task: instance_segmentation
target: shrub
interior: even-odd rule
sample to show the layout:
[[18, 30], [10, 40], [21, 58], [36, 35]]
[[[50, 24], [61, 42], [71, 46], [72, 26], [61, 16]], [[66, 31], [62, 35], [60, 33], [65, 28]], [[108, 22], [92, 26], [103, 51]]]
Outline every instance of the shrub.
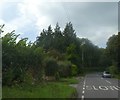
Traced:
[[31, 70], [27, 70], [24, 78], [24, 83], [29, 84], [29, 85], [34, 84], [33, 76]]
[[5, 77], [2, 77], [2, 81], [3, 85], [10, 85], [8, 86], [12, 85], [12, 80], [14, 76], [13, 74], [13, 70], [10, 68], [8, 69], [4, 72], [3, 71], [3, 76]]
[[76, 76], [78, 73], [78, 69], [76, 65], [72, 64], [71, 69], [71, 74], [72, 76]]
[[59, 69], [59, 73], [61, 77], [70, 77], [71, 75], [71, 66], [72, 66], [71, 62], [67, 61], [59, 61], [58, 63]]
[[55, 74], [58, 70], [58, 66], [57, 62], [54, 58], [50, 57], [49, 57], [47, 58], [46, 58], [44, 62], [45, 64], [45, 75], [50, 76], [54, 76]]
[[12, 67], [14, 66], [7, 68], [5, 69], [7, 70], [3, 71], [3, 77], [2, 82], [3, 80], [3, 85], [10, 85], [8, 86], [20, 83], [24, 80], [24, 72], [21, 71], [20, 67]]
[[60, 78], [59, 72], [56, 72], [55, 75], [55, 79], [58, 81]]
[[117, 75], [118, 74], [118, 70], [117, 67], [112, 65], [112, 67], [111, 65], [108, 69], [112, 75]]

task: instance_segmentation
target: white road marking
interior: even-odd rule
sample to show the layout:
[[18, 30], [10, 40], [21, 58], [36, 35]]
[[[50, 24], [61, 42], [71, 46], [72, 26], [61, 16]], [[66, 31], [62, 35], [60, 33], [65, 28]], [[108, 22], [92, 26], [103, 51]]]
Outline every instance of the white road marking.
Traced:
[[116, 87], [120, 89], [119, 85], [118, 87], [117, 85]]
[[109, 89], [105, 86], [99, 86], [99, 89], [103, 90], [107, 90]]
[[83, 95], [85, 91], [83, 89], [82, 93]]
[[114, 89], [119, 90], [119, 89], [114, 86], [113, 87]]
[[94, 85], [93, 84], [93, 89], [96, 90], [98, 90]]
[[84, 92], [85, 88], [85, 81], [84, 79], [83, 88], [82, 94], [83, 94], [81, 98], [81, 100], [84, 100], [84, 96], [85, 90]]
[[87, 91], [88, 90], [92, 90], [92, 87], [90, 86], [86, 86]]
[[113, 86], [106, 86], [112, 90], [114, 90]]
[[[96, 86], [92, 85], [94, 86], [85, 86], [85, 89], [88, 90], [115, 90], [120, 91], [120, 87], [118, 86]], [[84, 86], [83, 89], [84, 91]]]
[[85, 88], [85, 80], [84, 80], [83, 91]]
[[84, 96], [83, 94], [81, 100], [84, 100]]
[[85, 80], [84, 83], [85, 85]]
[[107, 80], [105, 81], [111, 84], [111, 82]]

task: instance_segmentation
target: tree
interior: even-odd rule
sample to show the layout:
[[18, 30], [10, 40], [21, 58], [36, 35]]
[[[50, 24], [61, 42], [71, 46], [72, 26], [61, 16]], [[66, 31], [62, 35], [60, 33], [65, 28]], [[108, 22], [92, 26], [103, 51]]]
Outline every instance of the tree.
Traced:
[[15, 61], [14, 61], [16, 58], [16, 49], [15, 48], [16, 44], [16, 40], [19, 35], [15, 35], [14, 31], [10, 32], [12, 33], [8, 33], [3, 37], [2, 38], [2, 47], [3, 45], [2, 52], [2, 72], [4, 77], [3, 78], [3, 85], [6, 84], [10, 84], [8, 85], [12, 84], [12, 81], [15, 76], [14, 69], [14, 65], [16, 65]]
[[[95, 68], [101, 68], [101, 66], [107, 67], [111, 65], [111, 60], [116, 67], [120, 69], [117, 65], [118, 63], [119, 65], [119, 59], [118, 61], [117, 56], [118, 58], [120, 53], [118, 52], [120, 47], [119, 43], [120, 41], [120, 34], [110, 37], [107, 43], [107, 47], [106, 49], [100, 48], [92, 43], [91, 41], [85, 38], [78, 38], [76, 35], [75, 31], [71, 22], [67, 23], [66, 25], [62, 32], [58, 23], [57, 23], [53, 31], [51, 25], [49, 25], [47, 30], [43, 29], [43, 30], [37, 38], [35, 42], [31, 43], [32, 42], [26, 42], [29, 40], [26, 38], [24, 38], [17, 42], [16, 41], [19, 35], [16, 35], [14, 30], [11, 32], [6, 34], [5, 36], [1, 38], [2, 40], [3, 49], [2, 54], [3, 63], [2, 67], [3, 73], [3, 82], [4, 84], [9, 85], [15, 83], [12, 81], [17, 81], [17, 84], [27, 81], [26, 83], [30, 82], [34, 82], [38, 83], [42, 81], [44, 74], [48, 76], [55, 76], [57, 80], [58, 78], [59, 80], [59, 75], [62, 77], [67, 77], [78, 74], [78, 69], [81, 73], [83, 68], [91, 68], [91, 70]], [[3, 26], [0, 26], [0, 33], [3, 32]]]
[[67, 59], [70, 61], [72, 61], [70, 62], [76, 65], [79, 66], [79, 57], [76, 46], [75, 44], [71, 44], [67, 47], [66, 56], [67, 54]]
[[52, 45], [54, 49], [62, 53], [64, 52], [64, 45], [63, 36], [58, 23], [57, 23], [53, 33], [53, 44]]
[[45, 75], [50, 76], [54, 76], [58, 71], [58, 66], [57, 62], [54, 58], [50, 57], [48, 58], [46, 58], [45, 61]]
[[72, 65], [70, 61], [60, 61], [58, 62], [59, 70], [60, 77], [70, 77], [71, 75], [71, 67]]
[[42, 47], [47, 51], [52, 48], [53, 38], [53, 34], [51, 24], [49, 27], [48, 25], [48, 30], [43, 30], [43, 33], [42, 31], [39, 37], [38, 35], [36, 42], [37, 46], [41, 46]]
[[16, 40], [19, 35], [16, 35], [13, 30], [11, 33], [7, 33], [3, 38], [2, 36], [2, 43], [3, 47], [2, 54], [3, 63], [2, 67], [3, 73], [3, 85], [13, 85], [15, 83], [19, 84], [20, 83], [25, 81], [25, 78], [28, 73], [28, 69], [29, 71], [31, 68], [32, 77], [38, 82], [42, 80], [42, 77], [44, 73], [44, 65], [43, 67], [42, 62], [44, 58], [44, 50], [40, 47], [36, 47], [36, 45], [35, 44], [31, 44], [30, 41], [27, 45], [27, 38], [24, 38], [19, 41], [16, 44]]
[[15, 53], [16, 51], [15, 50], [16, 40], [18, 36], [17, 34], [16, 36], [13, 30], [12, 32], [7, 34], [3, 37], [2, 38], [2, 47], [3, 45], [2, 52], [2, 60], [3, 58], [2, 62], [4, 67], [3, 66], [3, 70], [4, 70], [8, 67], [12, 65], [14, 61]]
[[112, 62], [112, 63], [117, 64], [118, 55], [117, 51], [118, 53], [118, 35], [115, 35], [111, 36], [108, 40], [106, 50], [108, 58], [109, 56], [110, 58]]
[[107, 55], [107, 53], [105, 48], [99, 48], [100, 53], [100, 57], [99, 64], [100, 66], [105, 68], [109, 67], [112, 63], [111, 64], [111, 60]]
[[[100, 52], [98, 47], [93, 44], [90, 40], [83, 38], [82, 37], [80, 44], [81, 42], [80, 46], [81, 48], [81, 52], [82, 56], [81, 54], [81, 60], [83, 63], [83, 67], [89, 67], [93, 68], [94, 67], [99, 66]], [[81, 44], [84, 43], [84, 45]], [[82, 60], [83, 58], [83, 62]]]
[[[120, 47], [120, 34], [118, 31], [118, 35], [114, 35], [109, 38], [107, 44], [106, 51], [107, 55], [110, 59], [112, 63], [112, 67], [109, 67], [113, 69], [114, 69], [118, 68], [117, 69], [118, 72], [120, 70], [119, 63], [120, 51], [119, 53]], [[113, 68], [113, 67], [114, 67], [115, 68]]]
[[117, 49], [118, 53], [118, 61], [117, 59], [118, 65], [118, 69], [120, 73], [120, 32], [118, 32], [118, 44], [117, 42], [118, 46], [118, 51]]
[[36, 81], [40, 82], [41, 81], [44, 74], [44, 68], [43, 64], [44, 56], [44, 52], [43, 48], [39, 47], [35, 48], [35, 50], [33, 52], [33, 58], [30, 59], [33, 59], [34, 57], [33, 65], [32, 63], [33, 67], [34, 75], [33, 76]]
[[67, 23], [63, 31], [64, 40], [64, 44], [67, 48], [71, 43], [74, 43], [75, 38], [76, 40], [76, 35], [75, 30], [74, 30], [71, 22]]

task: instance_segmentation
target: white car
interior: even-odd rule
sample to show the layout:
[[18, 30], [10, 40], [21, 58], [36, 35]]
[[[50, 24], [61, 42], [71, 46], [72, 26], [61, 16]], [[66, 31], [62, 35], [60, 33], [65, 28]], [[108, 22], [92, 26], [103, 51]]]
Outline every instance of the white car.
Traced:
[[111, 78], [112, 77], [110, 73], [108, 71], [104, 71], [102, 75], [103, 78]]

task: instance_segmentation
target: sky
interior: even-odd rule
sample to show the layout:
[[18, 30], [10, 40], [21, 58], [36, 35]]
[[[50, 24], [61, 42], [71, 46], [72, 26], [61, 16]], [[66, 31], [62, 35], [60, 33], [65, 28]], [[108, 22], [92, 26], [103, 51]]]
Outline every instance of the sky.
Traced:
[[24, 38], [28, 37], [29, 41], [35, 41], [37, 36], [39, 36], [40, 32], [44, 29], [48, 29], [47, 28], [50, 24], [54, 30], [55, 25], [58, 21], [60, 28], [61, 26], [61, 30], [63, 30], [67, 22], [72, 22], [74, 28], [77, 36], [81, 38], [88, 38], [94, 44], [104, 48], [106, 47], [106, 43], [109, 37], [113, 35], [113, 34], [117, 34], [118, 30], [118, 4], [117, 0], [109, 0], [105, 2], [100, 2], [97, 0], [86, 0], [82, 1], [76, 0], [74, 2], [71, 0], [59, 0], [57, 1], [53, 0], [49, 0], [49, 3], [47, 0], [41, 1], [43, 0], [0, 0], [0, 25], [5, 24], [4, 31], [4, 33], [0, 36], [4, 36], [7, 32], [12, 32], [10, 31], [15, 30], [15, 33], [20, 35], [17, 41], [18, 41], [22, 38]]

